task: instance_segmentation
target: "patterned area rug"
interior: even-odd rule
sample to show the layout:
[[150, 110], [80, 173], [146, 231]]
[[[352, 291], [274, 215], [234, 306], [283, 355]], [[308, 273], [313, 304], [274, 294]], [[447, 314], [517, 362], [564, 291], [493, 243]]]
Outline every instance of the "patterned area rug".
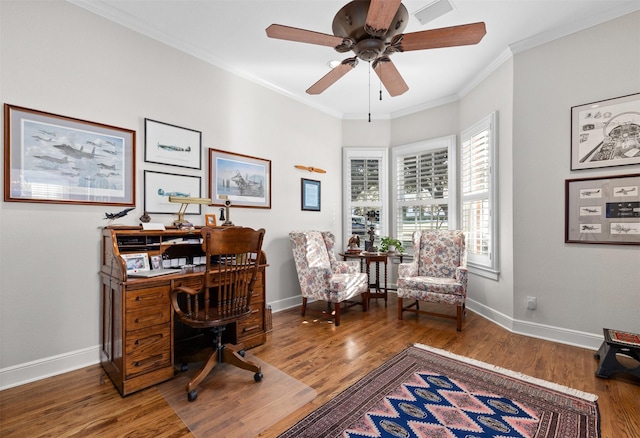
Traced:
[[416, 343], [369, 374], [282, 434], [282, 438], [359, 437], [427, 437], [478, 438], [482, 437], [589, 438], [599, 437], [600, 429], [596, 396], [514, 372]]

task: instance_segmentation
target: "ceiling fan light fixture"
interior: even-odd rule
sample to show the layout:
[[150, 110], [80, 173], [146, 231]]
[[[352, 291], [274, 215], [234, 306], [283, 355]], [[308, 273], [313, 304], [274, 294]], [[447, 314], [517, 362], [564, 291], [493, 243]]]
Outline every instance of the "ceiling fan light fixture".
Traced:
[[454, 7], [449, 0], [436, 0], [431, 3], [420, 9], [413, 14], [419, 22], [423, 25], [440, 17], [454, 10]]
[[341, 61], [337, 60], [331, 60], [327, 62], [327, 66], [332, 69], [336, 67], [341, 64]]
[[356, 53], [357, 57], [365, 61], [373, 61], [383, 52], [385, 48], [385, 44], [382, 40], [375, 38], [370, 38], [359, 41], [352, 50]]

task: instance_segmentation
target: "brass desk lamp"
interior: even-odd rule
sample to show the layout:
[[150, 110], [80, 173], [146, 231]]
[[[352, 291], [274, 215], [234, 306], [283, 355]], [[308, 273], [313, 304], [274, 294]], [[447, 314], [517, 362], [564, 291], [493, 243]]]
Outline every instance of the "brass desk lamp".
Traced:
[[211, 199], [207, 198], [190, 197], [176, 196], [169, 196], [169, 202], [176, 203], [181, 203], [180, 209], [177, 214], [179, 218], [173, 222], [173, 225], [178, 226], [185, 224], [191, 224], [184, 220], [184, 216], [189, 205], [194, 204], [204, 204], [208, 205], [211, 204]]

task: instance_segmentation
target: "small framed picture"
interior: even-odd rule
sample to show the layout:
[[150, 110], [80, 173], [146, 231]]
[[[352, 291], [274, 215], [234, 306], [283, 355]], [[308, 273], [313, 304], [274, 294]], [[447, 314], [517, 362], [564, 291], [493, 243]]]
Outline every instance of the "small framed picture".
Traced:
[[301, 183], [301, 209], [309, 211], [321, 211], [321, 185], [320, 181], [307, 179], [302, 178]]
[[160, 255], [150, 256], [151, 262], [151, 266], [153, 270], [161, 269], [162, 267], [162, 258]]
[[212, 214], [205, 214], [205, 222], [206, 226], [213, 227], [217, 226], [217, 222], [216, 215]]
[[169, 124], [145, 118], [145, 161], [148, 162], [195, 169], [201, 169], [201, 141], [202, 133], [198, 131]]
[[[144, 173], [144, 210], [150, 214], [160, 214], [164, 213], [173, 214], [177, 213], [180, 207], [180, 204], [169, 202], [169, 196], [181, 197], [200, 197], [201, 193], [201, 177], [197, 176], [183, 175], [165, 173], [145, 170]], [[190, 215], [197, 215], [201, 214], [201, 204], [189, 204], [186, 209], [185, 214]]]

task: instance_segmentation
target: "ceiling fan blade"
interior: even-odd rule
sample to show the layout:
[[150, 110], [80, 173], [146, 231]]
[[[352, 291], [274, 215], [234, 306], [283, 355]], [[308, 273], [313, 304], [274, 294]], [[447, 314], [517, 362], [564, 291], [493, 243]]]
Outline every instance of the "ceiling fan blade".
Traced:
[[368, 34], [375, 36], [379, 36], [384, 35], [391, 25], [393, 19], [396, 14], [401, 3], [401, 0], [371, 0], [371, 2], [367, 13], [365, 29]]
[[275, 24], [271, 24], [266, 30], [267, 36], [271, 38], [293, 41], [326, 46], [331, 47], [336, 47], [343, 43], [343, 39], [344, 38], [318, 32]]
[[305, 91], [310, 95], [320, 94], [355, 67], [357, 63], [357, 58], [354, 57], [343, 60], [341, 64], [335, 67], [319, 80]]
[[372, 67], [389, 93], [392, 97], [400, 95], [407, 91], [410, 89], [389, 57], [382, 57], [377, 60]]
[[478, 44], [486, 33], [485, 22], [474, 23], [437, 29], [429, 30], [398, 35], [391, 44], [397, 47], [398, 51], [407, 51], [449, 47]]

